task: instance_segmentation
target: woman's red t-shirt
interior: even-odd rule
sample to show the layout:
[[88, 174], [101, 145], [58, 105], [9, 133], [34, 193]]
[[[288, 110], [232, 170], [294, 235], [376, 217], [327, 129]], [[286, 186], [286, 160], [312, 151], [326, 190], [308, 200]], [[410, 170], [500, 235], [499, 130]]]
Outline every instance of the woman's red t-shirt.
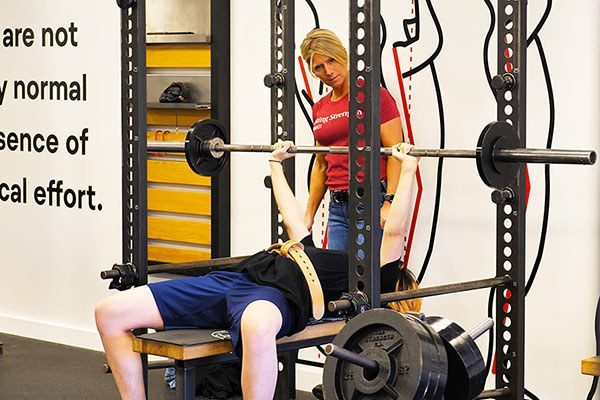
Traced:
[[[349, 146], [349, 104], [348, 95], [336, 101], [331, 100], [331, 92], [315, 103], [312, 109], [313, 115], [313, 133], [316, 140], [321, 146]], [[349, 155], [331, 154], [326, 154], [325, 158], [327, 162], [326, 178], [326, 184], [329, 190], [347, 190], [349, 186]], [[393, 97], [383, 86], [380, 91], [380, 123], [383, 124], [400, 116], [399, 112]], [[386, 178], [386, 157], [381, 157], [380, 176], [382, 180]]]

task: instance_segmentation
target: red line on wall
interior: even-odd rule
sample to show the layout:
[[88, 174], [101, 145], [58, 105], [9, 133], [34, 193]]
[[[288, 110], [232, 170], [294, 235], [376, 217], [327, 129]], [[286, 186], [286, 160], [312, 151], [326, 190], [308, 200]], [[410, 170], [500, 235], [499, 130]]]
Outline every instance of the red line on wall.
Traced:
[[[414, 205], [412, 218], [408, 238], [404, 260], [404, 268], [408, 267], [414, 237], [414, 233], [418, 219], [423, 189], [422, 180], [419, 167], [417, 167], [416, 177], [417, 183], [417, 192]], [[409, 110], [410, 105], [407, 102], [406, 96], [398, 54], [396, 48], [394, 48], [393, 52], [402, 103], [406, 120], [407, 132], [410, 144], [415, 144]]]
[[305, 88], [310, 99], [313, 100], [312, 92], [311, 91], [308, 80], [304, 64], [304, 62], [301, 56], [300, 57], [299, 55], [298, 60], [303, 78], [305, 86]]

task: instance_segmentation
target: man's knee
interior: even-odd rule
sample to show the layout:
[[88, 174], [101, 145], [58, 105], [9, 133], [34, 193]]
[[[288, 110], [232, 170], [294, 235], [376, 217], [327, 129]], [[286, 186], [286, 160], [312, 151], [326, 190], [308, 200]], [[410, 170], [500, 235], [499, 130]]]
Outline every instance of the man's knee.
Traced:
[[270, 302], [262, 300], [251, 303], [247, 306], [242, 316], [241, 327], [242, 335], [257, 338], [274, 338], [282, 327], [282, 317], [281, 312], [277, 306]]
[[97, 327], [100, 333], [117, 330], [126, 330], [126, 328], [122, 326], [125, 322], [123, 319], [123, 308], [128, 304], [119, 300], [119, 294], [115, 294], [100, 301], [96, 306], [94, 313]]

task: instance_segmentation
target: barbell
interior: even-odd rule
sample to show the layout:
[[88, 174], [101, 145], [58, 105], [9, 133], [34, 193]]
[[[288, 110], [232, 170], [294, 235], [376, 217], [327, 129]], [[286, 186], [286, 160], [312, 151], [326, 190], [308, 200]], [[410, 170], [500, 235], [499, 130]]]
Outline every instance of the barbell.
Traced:
[[[593, 165], [596, 161], [596, 151], [586, 150], [543, 149], [521, 148], [519, 138], [514, 128], [509, 123], [496, 121], [487, 125], [481, 133], [475, 150], [439, 149], [428, 149], [415, 147], [410, 150], [409, 155], [427, 158], [449, 158], [476, 159], [478, 171], [485, 184], [496, 189], [503, 189], [512, 183], [518, 174], [520, 163], [570, 164]], [[221, 171], [227, 162], [229, 152], [273, 152], [274, 145], [236, 144], [226, 144], [226, 129], [219, 121], [209, 119], [196, 122], [189, 130], [185, 142], [147, 142], [147, 150], [153, 152], [185, 153], [188, 164], [195, 173], [207, 176], [215, 176]], [[292, 153], [323, 154], [349, 154], [350, 150], [348, 146], [292, 146], [288, 151]], [[392, 156], [392, 148], [380, 147], [381, 155]], [[370, 151], [368, 146], [364, 151]]]

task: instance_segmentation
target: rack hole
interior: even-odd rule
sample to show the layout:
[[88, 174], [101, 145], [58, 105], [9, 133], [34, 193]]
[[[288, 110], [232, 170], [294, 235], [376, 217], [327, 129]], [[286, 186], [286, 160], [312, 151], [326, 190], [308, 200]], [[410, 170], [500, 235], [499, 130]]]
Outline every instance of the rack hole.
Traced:
[[365, 16], [364, 12], [359, 12], [356, 17], [356, 21], [360, 24], [362, 24], [365, 20]]
[[357, 240], [356, 241], [358, 245], [363, 245], [365, 241], [365, 236], [361, 233], [360, 232], [357, 236]]
[[365, 46], [363, 44], [359, 44], [356, 49], [358, 55], [361, 56], [365, 53]]
[[358, 249], [356, 255], [357, 260], [360, 261], [364, 261], [365, 257], [365, 253], [364, 250], [360, 249]]
[[364, 203], [360, 202], [359, 202], [356, 207], [356, 211], [358, 214], [362, 214], [364, 211]]
[[357, 133], [361, 135], [365, 132], [365, 127], [364, 123], [360, 122], [357, 124], [356, 131]]
[[356, 268], [357, 275], [359, 276], [363, 276], [364, 274], [364, 267], [362, 265], [358, 265]]

